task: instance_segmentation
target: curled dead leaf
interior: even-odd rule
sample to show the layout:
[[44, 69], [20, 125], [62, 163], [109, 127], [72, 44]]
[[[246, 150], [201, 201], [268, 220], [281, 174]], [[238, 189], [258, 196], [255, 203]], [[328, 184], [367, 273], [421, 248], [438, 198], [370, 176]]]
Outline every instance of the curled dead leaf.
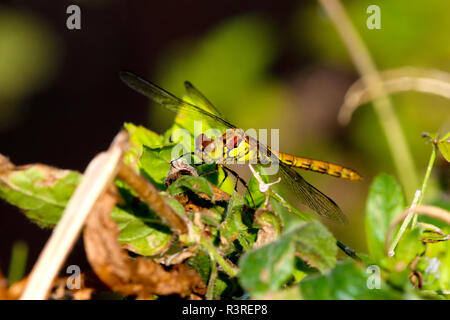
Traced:
[[88, 219], [84, 236], [85, 249], [90, 263], [99, 278], [114, 291], [127, 295], [133, 295], [141, 299], [151, 298], [155, 294], [162, 295], [177, 294], [183, 297], [188, 297], [194, 293], [204, 295], [205, 286], [200, 276], [193, 270], [182, 264], [174, 265], [168, 270], [155, 261], [140, 257], [133, 260], [129, 257], [126, 251], [122, 249], [117, 241], [118, 229], [115, 223], [110, 217], [110, 213], [117, 201], [117, 191], [112, 187], [108, 192], [104, 193], [97, 202]]
[[269, 208], [259, 208], [255, 213], [255, 223], [262, 227], [258, 230], [257, 239], [254, 245], [254, 248], [258, 248], [275, 240], [279, 237], [282, 232], [283, 227], [282, 226], [281, 219], [278, 214]]

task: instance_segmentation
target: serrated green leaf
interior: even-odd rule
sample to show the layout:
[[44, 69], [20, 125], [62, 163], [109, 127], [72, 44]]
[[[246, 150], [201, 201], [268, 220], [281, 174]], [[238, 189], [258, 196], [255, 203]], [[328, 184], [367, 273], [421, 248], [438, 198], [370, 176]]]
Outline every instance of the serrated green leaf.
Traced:
[[405, 267], [414, 260], [414, 258], [422, 254], [425, 250], [425, 245], [420, 241], [420, 235], [421, 231], [417, 228], [406, 231], [403, 235], [400, 241], [397, 246], [394, 258], [395, 258], [395, 263], [402, 262], [404, 263]]
[[441, 153], [445, 159], [449, 162], [450, 162], [450, 133], [449, 131], [438, 143], [438, 147]]
[[236, 193], [234, 193], [228, 203], [225, 220], [221, 224], [219, 229], [222, 242], [228, 246], [233, 246], [236, 239], [245, 251], [250, 250], [256, 239], [256, 230], [250, 230], [249, 226], [252, 226], [252, 218], [249, 213], [244, 211], [244, 200]]
[[43, 165], [38, 164], [18, 167], [13, 170], [0, 173], [0, 198], [2, 198], [11, 204], [17, 206], [25, 212], [26, 216], [43, 227], [51, 227], [57, 224], [63, 212], [66, 205], [77, 186], [81, 178], [80, 174], [76, 172], [68, 170], [63, 170]]
[[366, 216], [365, 223], [367, 236], [367, 240], [369, 252], [372, 258], [380, 264], [385, 258], [385, 239], [388, 228], [397, 215], [401, 214], [405, 206], [405, 200], [401, 188], [393, 177], [386, 174], [382, 174], [376, 177], [370, 188], [366, 206]]
[[289, 232], [294, 243], [298, 256], [309, 265], [323, 272], [334, 267], [336, 263], [336, 258], [337, 250], [336, 241], [332, 234], [318, 221], [312, 221], [302, 224], [290, 231]]
[[258, 232], [256, 241], [255, 246], [260, 246], [271, 242], [277, 239], [281, 235], [283, 228], [283, 224], [282, 220], [279, 215], [275, 212], [271, 210], [260, 208], [255, 212], [254, 223], [262, 228]]
[[143, 146], [143, 152], [141, 157], [139, 161], [139, 166], [141, 170], [150, 180], [156, 184], [161, 188], [164, 186], [164, 182], [167, 176], [170, 169], [170, 162], [172, 159], [172, 152], [174, 144], [166, 145], [153, 147]]
[[111, 214], [112, 219], [117, 223], [119, 230], [119, 234], [118, 241], [126, 246], [129, 250], [144, 256], [150, 256], [159, 254], [169, 247], [172, 237], [169, 228], [168, 228], [154, 220], [146, 223], [144, 219], [139, 218], [116, 206]]
[[240, 280], [243, 287], [255, 297], [261, 296], [268, 291], [272, 291], [277, 290], [290, 279], [294, 277], [294, 273], [296, 256], [298, 256], [310, 265], [322, 271], [332, 268], [336, 263], [335, 257], [337, 250], [335, 240], [327, 229], [317, 221], [311, 221], [302, 223], [284, 234], [277, 240], [271, 243], [256, 249], [251, 250], [244, 255], [238, 263], [241, 269]]
[[129, 135], [130, 146], [129, 150], [125, 153], [124, 158], [125, 163], [133, 165], [137, 163], [141, 156], [143, 151], [143, 146], [151, 147], [161, 145], [163, 142], [163, 137], [154, 132], [149, 130], [142, 126], [137, 126], [131, 123], [125, 123], [124, 126], [127, 131], [128, 131]]
[[[248, 188], [245, 195], [245, 201], [247, 205], [251, 207], [255, 206], [257, 208], [263, 204], [266, 198], [266, 195], [259, 190], [259, 183], [257, 179], [252, 175], [250, 179], [248, 184]], [[267, 176], [261, 175], [261, 177], [265, 183], [269, 183], [269, 180]], [[252, 198], [253, 196], [253, 200], [252, 202]], [[251, 197], [250, 195], [251, 192]]]
[[195, 254], [187, 260], [187, 265], [191, 268], [195, 270], [201, 276], [204, 283], [208, 283], [209, 276], [211, 271], [211, 261], [209, 256], [207, 252], [202, 248], [198, 248], [195, 252]]
[[[429, 290], [450, 291], [450, 240], [427, 244], [427, 249], [424, 258], [421, 259], [424, 288]], [[442, 229], [446, 234], [450, 233], [450, 227], [447, 226]]]
[[210, 184], [205, 178], [197, 176], [187, 176], [187, 175], [179, 178], [169, 186], [168, 191], [172, 196], [175, 195], [186, 192], [187, 189], [193, 192], [198, 195], [205, 194], [209, 196], [209, 198], [213, 200], [214, 193]]
[[256, 298], [261, 296], [270, 291], [276, 291], [291, 278], [294, 269], [295, 255], [295, 246], [292, 244], [290, 236], [283, 236], [276, 241], [269, 244], [248, 252], [240, 259], [239, 264], [240, 269], [239, 280], [244, 289]]
[[[273, 210], [279, 214], [287, 227], [292, 226], [290, 225], [295, 225], [299, 222], [298, 217], [302, 221], [310, 221], [313, 219], [306, 214], [303, 213], [287, 202], [276, 194], [270, 196], [270, 202], [273, 208]], [[294, 217], [297, 216], [298, 218]]]
[[300, 286], [301, 294], [304, 299], [319, 300], [352, 300], [359, 299], [363, 300], [382, 299], [401, 299], [400, 295], [380, 280], [380, 288], [373, 287], [371, 290], [371, 277], [377, 277], [378, 275], [363, 269], [352, 260], [348, 259], [341, 262], [333, 269], [327, 273], [322, 275], [318, 274], [308, 276], [300, 282]]

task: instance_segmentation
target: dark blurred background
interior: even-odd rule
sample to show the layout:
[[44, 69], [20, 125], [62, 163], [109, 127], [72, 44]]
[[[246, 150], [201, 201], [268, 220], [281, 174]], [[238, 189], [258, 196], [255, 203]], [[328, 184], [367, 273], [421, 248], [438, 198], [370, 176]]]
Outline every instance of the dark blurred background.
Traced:
[[[281, 151], [336, 162], [354, 168], [364, 176], [364, 182], [353, 183], [306, 172], [305, 177], [337, 201], [350, 218], [349, 226], [330, 226], [338, 238], [358, 250], [365, 251], [364, 224], [364, 206], [369, 184], [374, 176], [381, 171], [396, 175], [383, 133], [370, 104], [360, 107], [347, 127], [339, 126], [337, 115], [347, 89], [358, 77], [345, 48], [323, 12], [315, 1], [199, 1], [129, 1], [107, 0], [65, 1], [17, 1], [0, 1], [0, 151], [18, 165], [39, 162], [58, 167], [82, 171], [93, 156], [107, 147], [124, 122], [140, 124], [160, 133], [169, 127], [173, 115], [148, 103], [144, 98], [124, 86], [119, 80], [118, 72], [124, 69], [134, 71], [178, 95], [183, 95], [183, 80], [190, 80], [234, 123], [244, 128], [280, 128]], [[384, 1], [342, 1], [380, 69], [414, 66], [450, 71], [450, 2], [437, 0], [411, 2], [406, 0]], [[449, 120], [449, 102], [443, 98], [416, 93], [402, 93], [393, 96], [393, 102], [411, 149], [419, 177], [423, 177], [430, 149], [420, 136], [423, 131], [439, 132]], [[23, 239], [29, 246], [28, 271], [33, 264], [50, 233], [29, 222], [19, 210], [0, 200], [0, 270], [7, 273], [12, 245]], [[382, 30], [369, 30], [366, 26], [366, 9], [372, 3], [381, 7]], [[66, 7], [75, 3], [81, 7], [81, 30], [69, 30], [66, 26]], [[438, 191], [439, 179], [444, 179], [445, 163], [439, 158], [428, 196], [432, 198]], [[67, 263], [87, 267], [80, 240]]]

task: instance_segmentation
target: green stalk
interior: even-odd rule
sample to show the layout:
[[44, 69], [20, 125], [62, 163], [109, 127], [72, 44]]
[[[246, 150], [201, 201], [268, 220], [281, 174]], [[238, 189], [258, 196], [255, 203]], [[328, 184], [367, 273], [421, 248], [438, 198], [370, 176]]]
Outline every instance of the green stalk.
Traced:
[[201, 236], [200, 243], [204, 249], [208, 252], [211, 258], [212, 259], [216, 261], [222, 268], [225, 273], [226, 273], [231, 277], [235, 277], [239, 273], [239, 269], [224, 259], [219, 253], [214, 245], [209, 242], [206, 238], [202, 237]]
[[[425, 175], [422, 185], [421, 189], [416, 191], [416, 194], [410, 208], [413, 208], [421, 204], [425, 191], [427, 187], [430, 175], [435, 162], [437, 150], [437, 146], [438, 145], [434, 144]], [[417, 213], [412, 213], [407, 215], [402, 224], [395, 238], [390, 247], [388, 252], [388, 256], [391, 257], [395, 255], [395, 249], [408, 226], [412, 219], [411, 228], [414, 228], [417, 222]]]
[[28, 247], [26, 243], [21, 240], [13, 245], [10, 264], [9, 269], [8, 277], [8, 281], [10, 285], [23, 278], [25, 274], [26, 265], [27, 261], [28, 253]]
[[216, 261], [213, 259], [211, 259], [211, 268], [210, 277], [208, 283], [206, 295], [206, 300], [213, 300], [214, 298], [214, 293], [215, 283], [217, 276], [217, 270]]
[[[435, 162], [437, 151], [437, 146], [436, 143], [433, 147], [431, 155], [428, 164], [426, 173], [422, 184], [420, 197], [416, 205], [421, 205], [422, 200], [427, 187], [429, 178], [431, 174], [431, 172]], [[417, 217], [418, 217], [417, 213], [414, 213], [413, 221], [412, 224], [412, 228], [414, 228], [417, 222]]]

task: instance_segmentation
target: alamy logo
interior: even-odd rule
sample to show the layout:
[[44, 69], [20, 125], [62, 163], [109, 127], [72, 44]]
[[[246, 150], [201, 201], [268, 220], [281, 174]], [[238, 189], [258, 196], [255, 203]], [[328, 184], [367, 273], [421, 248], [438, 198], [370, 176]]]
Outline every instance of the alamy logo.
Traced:
[[371, 5], [367, 7], [366, 13], [371, 15], [367, 18], [366, 22], [367, 28], [371, 30], [376, 29], [381, 29], [381, 11], [379, 6], [377, 5]]
[[77, 5], [71, 5], [67, 7], [66, 12], [68, 14], [70, 14], [67, 19], [66, 21], [66, 25], [69, 30], [80, 30], [81, 28], [81, 10], [79, 6]]
[[372, 289], [370, 290], [376, 289], [380, 289], [381, 287], [381, 274], [379, 266], [375, 265], [371, 265], [367, 267], [366, 271], [369, 275], [366, 282], [367, 288]]
[[67, 279], [66, 284], [67, 288], [71, 290], [76, 289], [81, 289], [81, 270], [79, 266], [75, 265], [71, 265], [67, 267], [66, 272], [67, 274], [71, 274]]

